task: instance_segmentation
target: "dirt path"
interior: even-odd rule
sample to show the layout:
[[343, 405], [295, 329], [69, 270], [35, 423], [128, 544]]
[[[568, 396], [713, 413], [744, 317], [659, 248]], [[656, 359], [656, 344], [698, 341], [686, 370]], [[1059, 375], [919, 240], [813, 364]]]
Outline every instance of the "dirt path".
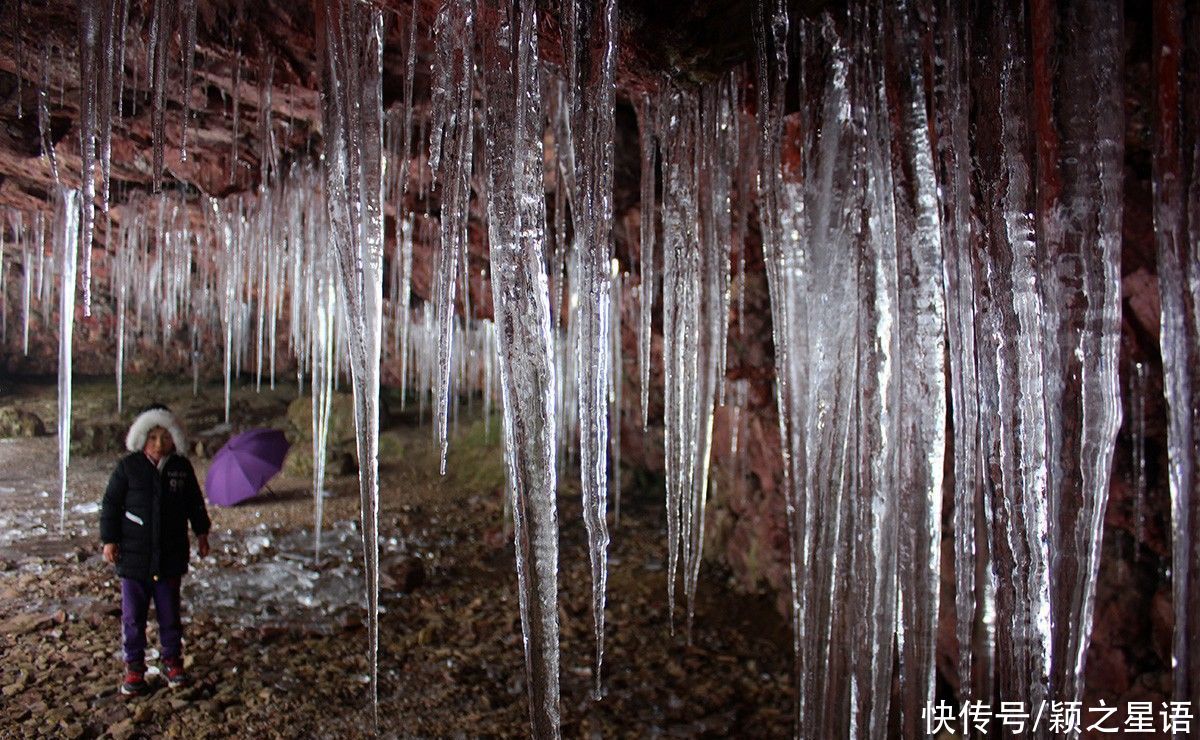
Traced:
[[[0, 737], [365, 737], [370, 735], [365, 631], [360, 603], [361, 549], [355, 522], [358, 506], [355, 476], [331, 479], [322, 561], [313, 565], [311, 483], [302, 478], [277, 477], [270, 493], [234, 510], [212, 507], [215, 552], [185, 579], [187, 654], [195, 686], [174, 692], [160, 686], [148, 697], [124, 702], [116, 692], [120, 675], [118, 582], [96, 551], [97, 500], [117, 452], [72, 459], [66, 535], [57, 532], [57, 463], [54, 437], [0, 441]], [[450, 475], [439, 479], [429, 430], [406, 418], [392, 424], [393, 451], [382, 463], [383, 608], [380, 653], [380, 734], [388, 737], [521, 736], [527, 733], [525, 677], [511, 543], [504, 527], [497, 419], [488, 434], [464, 418], [451, 446]], [[593, 655], [588, 567], [577, 493], [568, 482], [560, 493], [563, 730], [566, 737], [727, 736], [784, 737], [790, 735], [790, 642], [784, 621], [763, 597], [736, 594], [719, 568], [706, 564], [702, 574], [693, 645], [670, 635], [665, 596], [665, 524], [659, 492], [625, 491], [621, 526], [614, 528], [610, 561], [604, 701], [589, 700]], [[2, 401], [45, 413], [47, 388], [29, 388]], [[291, 400], [283, 392], [264, 404], [261, 424]], [[202, 478], [207, 462], [195, 460]]]

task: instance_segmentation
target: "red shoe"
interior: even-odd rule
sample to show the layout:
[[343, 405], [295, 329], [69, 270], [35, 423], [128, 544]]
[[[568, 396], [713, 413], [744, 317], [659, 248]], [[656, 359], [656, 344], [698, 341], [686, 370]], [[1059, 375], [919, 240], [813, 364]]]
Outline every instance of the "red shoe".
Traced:
[[164, 672], [169, 688], [179, 688], [188, 685], [189, 680], [185, 671], [182, 658], [168, 658], [163, 661], [165, 669]]
[[145, 666], [141, 664], [135, 664], [131, 663], [126, 665], [126, 672], [124, 680], [120, 688], [120, 694], [127, 696], [142, 696], [147, 692], [148, 687], [144, 677], [145, 671]]

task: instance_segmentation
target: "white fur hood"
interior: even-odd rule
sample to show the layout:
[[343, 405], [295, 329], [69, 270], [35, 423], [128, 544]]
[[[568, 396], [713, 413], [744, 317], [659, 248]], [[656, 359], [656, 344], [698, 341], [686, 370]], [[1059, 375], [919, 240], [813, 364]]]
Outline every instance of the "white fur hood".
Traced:
[[166, 409], [151, 409], [140, 414], [134, 421], [127, 434], [126, 441], [126, 447], [128, 451], [133, 452], [141, 451], [145, 445], [149, 431], [155, 427], [161, 427], [168, 430], [174, 443], [176, 454], [186, 454], [187, 439], [183, 427], [174, 415]]

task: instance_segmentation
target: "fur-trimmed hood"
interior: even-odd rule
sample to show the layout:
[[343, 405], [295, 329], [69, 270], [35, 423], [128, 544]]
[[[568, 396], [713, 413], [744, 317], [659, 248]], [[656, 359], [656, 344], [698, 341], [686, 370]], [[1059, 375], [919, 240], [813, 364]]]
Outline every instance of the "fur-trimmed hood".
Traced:
[[186, 454], [187, 444], [186, 434], [183, 427], [176, 417], [168, 410], [160, 408], [154, 408], [141, 413], [134, 421], [127, 434], [126, 441], [126, 447], [129, 452], [140, 452], [144, 447], [150, 430], [156, 427], [161, 427], [167, 430], [171, 435], [177, 454]]

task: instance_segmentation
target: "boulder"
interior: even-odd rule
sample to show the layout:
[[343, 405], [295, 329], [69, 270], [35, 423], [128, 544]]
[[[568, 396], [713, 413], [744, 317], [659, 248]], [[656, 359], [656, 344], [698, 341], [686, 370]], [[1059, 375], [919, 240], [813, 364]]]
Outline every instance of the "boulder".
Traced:
[[72, 422], [71, 437], [71, 450], [73, 454], [85, 455], [114, 453], [119, 454], [125, 452], [125, 439], [128, 429], [127, 425], [114, 421], [77, 419]]
[[[349, 393], [335, 393], [331, 400], [329, 443], [331, 449], [347, 446], [353, 447], [356, 438], [353, 395]], [[305, 440], [311, 444], [312, 432], [312, 398], [306, 395], [297, 398], [288, 405], [287, 412], [287, 426], [286, 431], [289, 439], [294, 445]], [[381, 430], [388, 427], [391, 418], [387, 402], [381, 397], [379, 412]]]
[[[310, 441], [303, 441], [292, 446], [284, 462], [283, 471], [287, 476], [302, 477], [310, 477], [313, 472], [313, 459]], [[353, 451], [355, 447], [352, 441], [348, 449], [335, 449], [331, 446], [328, 452], [326, 467], [326, 476], [350, 475], [357, 473], [358, 467], [356, 457]]]
[[3, 406], [0, 410], [0, 438], [45, 436], [46, 432], [45, 426], [41, 418], [35, 414], [21, 409]]
[[[329, 443], [331, 448], [354, 444], [355, 436], [354, 401], [351, 394], [337, 392], [331, 400]], [[288, 438], [294, 445], [304, 441], [311, 444], [312, 434], [312, 398], [306, 395], [297, 398], [288, 406], [287, 413], [288, 426], [287, 430]]]

